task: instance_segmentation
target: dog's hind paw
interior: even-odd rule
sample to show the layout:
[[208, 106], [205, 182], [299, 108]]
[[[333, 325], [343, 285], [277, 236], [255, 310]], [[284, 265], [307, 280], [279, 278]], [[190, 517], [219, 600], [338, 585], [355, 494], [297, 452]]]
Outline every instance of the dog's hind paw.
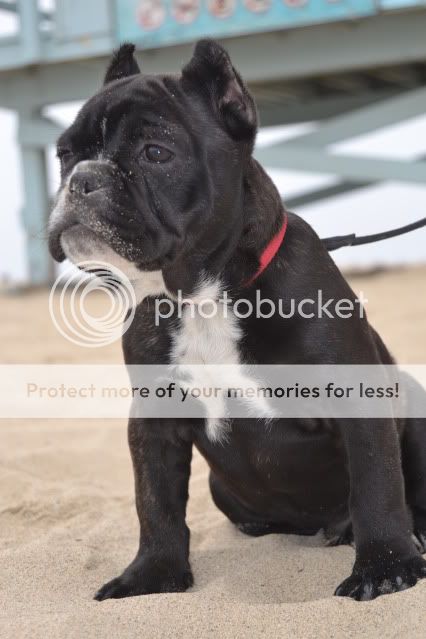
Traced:
[[426, 553], [426, 514], [422, 511], [413, 511], [413, 519], [414, 523], [413, 530], [413, 540], [419, 552], [423, 554]]
[[354, 546], [354, 537], [352, 525], [350, 521], [346, 521], [336, 525], [334, 525], [324, 529], [324, 534], [326, 542], [326, 546], [330, 546], [330, 547], [342, 545], [349, 545]]
[[422, 554], [426, 553], [426, 531], [424, 530], [419, 529], [415, 529], [413, 533], [412, 538], [413, 542], [420, 553]]
[[379, 596], [407, 589], [415, 585], [418, 580], [426, 577], [426, 561], [419, 555], [415, 555], [405, 559], [401, 559], [396, 561], [390, 566], [385, 567], [381, 566], [374, 566], [369, 568], [359, 569], [355, 567], [351, 576], [342, 582], [335, 591], [335, 595], [349, 597], [358, 601], [366, 601], [374, 599]]
[[272, 524], [266, 523], [248, 522], [246, 523], [239, 523], [235, 524], [239, 531], [248, 536], [257, 537], [264, 536], [269, 534], [278, 533], [282, 532], [280, 528]]
[[136, 560], [124, 571], [122, 575], [108, 582], [102, 586], [94, 596], [94, 600], [101, 601], [111, 598], [121, 598], [137, 596], [156, 593], [177, 592], [183, 592], [193, 585], [193, 575], [188, 565], [186, 569], [178, 569], [168, 561], [158, 558], [149, 560]]

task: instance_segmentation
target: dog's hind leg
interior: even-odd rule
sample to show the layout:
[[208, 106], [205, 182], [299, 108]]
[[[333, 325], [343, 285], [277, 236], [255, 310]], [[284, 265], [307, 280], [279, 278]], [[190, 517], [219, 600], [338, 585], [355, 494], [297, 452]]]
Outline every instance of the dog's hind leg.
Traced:
[[[417, 544], [421, 552], [426, 552], [426, 418], [410, 418], [405, 421], [401, 445], [403, 470], [405, 482], [407, 503], [411, 510], [413, 521], [413, 529]], [[415, 380], [407, 376], [407, 398], [409, 402], [420, 401], [426, 405], [426, 392]]]
[[212, 497], [215, 504], [229, 519], [233, 523], [244, 533], [253, 536], [260, 536], [266, 534], [265, 527], [266, 524], [260, 521], [256, 521], [255, 515], [243, 506], [227, 489], [219, 478], [211, 471], [209, 477], [209, 484]]
[[246, 507], [230, 492], [219, 478], [212, 472], [210, 472], [209, 479], [209, 483], [212, 497], [215, 504], [241, 532], [249, 536], [258, 537], [270, 534], [290, 534], [311, 535], [315, 534], [318, 530], [301, 530], [283, 522], [277, 522], [271, 521], [258, 514], [251, 511]]
[[402, 442], [402, 454], [403, 470], [405, 481], [407, 502], [412, 514], [413, 522], [413, 531], [416, 539], [416, 543], [422, 553], [426, 553], [426, 419], [424, 418], [406, 420]]

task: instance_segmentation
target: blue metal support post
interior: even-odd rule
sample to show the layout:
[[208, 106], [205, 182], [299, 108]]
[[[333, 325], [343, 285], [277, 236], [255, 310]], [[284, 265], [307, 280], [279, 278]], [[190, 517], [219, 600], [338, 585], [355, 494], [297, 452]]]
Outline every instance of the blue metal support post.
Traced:
[[[24, 203], [22, 213], [22, 220], [25, 228], [27, 247], [28, 280], [31, 285], [41, 285], [53, 280], [53, 269], [51, 259], [46, 249], [46, 228], [49, 210], [49, 201], [46, 159], [46, 151], [44, 145], [20, 138], [20, 144], [23, 184], [24, 188]], [[31, 129], [31, 123], [28, 115], [20, 113], [19, 118], [20, 132], [25, 128]]]

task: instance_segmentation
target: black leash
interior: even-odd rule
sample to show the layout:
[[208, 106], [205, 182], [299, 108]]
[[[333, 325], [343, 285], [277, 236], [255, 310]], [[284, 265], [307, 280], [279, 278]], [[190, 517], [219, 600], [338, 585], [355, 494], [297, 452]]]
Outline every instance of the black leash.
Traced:
[[328, 251], [332, 251], [347, 246], [356, 246], [375, 242], [387, 239], [407, 233], [426, 226], [426, 217], [408, 225], [380, 233], [358, 237], [354, 234], [340, 236], [336, 236], [322, 239], [323, 244]]

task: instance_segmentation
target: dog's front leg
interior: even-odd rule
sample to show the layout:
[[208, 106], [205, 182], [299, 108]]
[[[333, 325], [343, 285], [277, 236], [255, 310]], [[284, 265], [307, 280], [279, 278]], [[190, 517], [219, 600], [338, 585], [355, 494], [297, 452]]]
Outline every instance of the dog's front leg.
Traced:
[[349, 596], [358, 600], [369, 600], [383, 594], [405, 589], [415, 584], [418, 579], [426, 576], [426, 563], [415, 547], [411, 537], [411, 528], [405, 498], [398, 436], [395, 423], [387, 419], [353, 420], [344, 419], [340, 424], [347, 451], [350, 477], [350, 509], [356, 548], [356, 558], [352, 575], [337, 588], [336, 595]]
[[152, 593], [185, 591], [192, 584], [193, 580], [189, 562], [189, 530], [185, 523], [185, 519], [192, 450], [191, 428], [180, 420], [162, 419], [138, 419], [130, 418], [128, 434], [135, 476], [136, 506], [140, 524], [140, 543], [136, 557], [120, 576], [105, 584], [94, 597], [99, 601], [109, 598], [119, 598]]

